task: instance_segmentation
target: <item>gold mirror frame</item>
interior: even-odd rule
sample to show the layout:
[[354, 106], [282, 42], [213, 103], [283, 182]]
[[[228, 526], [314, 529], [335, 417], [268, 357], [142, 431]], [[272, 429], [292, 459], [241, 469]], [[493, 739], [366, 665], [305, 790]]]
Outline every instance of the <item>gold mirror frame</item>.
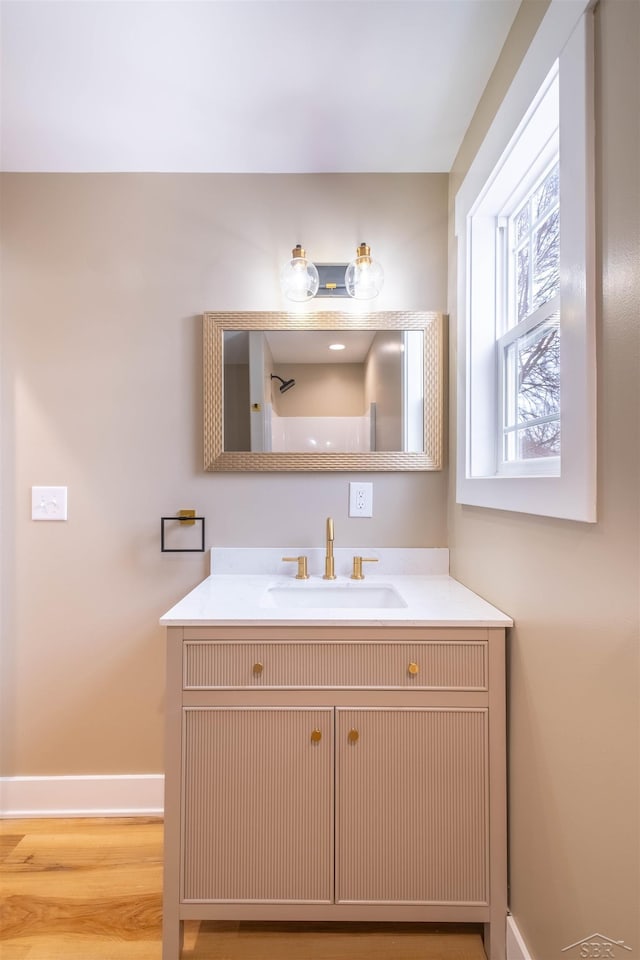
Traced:
[[[208, 312], [203, 315], [203, 372], [204, 468], [206, 472], [376, 471], [442, 470], [443, 428], [443, 365], [444, 315], [436, 312], [387, 312], [356, 314], [329, 312], [294, 314], [271, 312]], [[225, 452], [223, 446], [223, 338], [225, 330], [267, 331], [340, 330], [358, 330], [418, 330], [423, 332], [424, 366], [424, 452], [315, 453]]]

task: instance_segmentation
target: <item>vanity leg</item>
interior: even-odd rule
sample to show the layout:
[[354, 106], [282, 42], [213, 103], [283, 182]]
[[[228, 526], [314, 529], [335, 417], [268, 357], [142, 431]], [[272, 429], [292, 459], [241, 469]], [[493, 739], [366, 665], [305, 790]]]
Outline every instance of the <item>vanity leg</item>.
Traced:
[[163, 923], [163, 943], [162, 960], [180, 960], [184, 939], [184, 922], [176, 917], [169, 917], [165, 912]]
[[501, 920], [485, 923], [483, 935], [484, 947], [484, 951], [488, 960], [506, 960], [506, 917], [502, 917]]

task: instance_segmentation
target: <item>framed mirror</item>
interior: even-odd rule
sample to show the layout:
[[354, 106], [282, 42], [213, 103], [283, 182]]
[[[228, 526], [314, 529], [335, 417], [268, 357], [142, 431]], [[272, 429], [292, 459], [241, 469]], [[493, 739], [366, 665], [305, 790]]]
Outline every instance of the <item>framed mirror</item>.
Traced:
[[357, 314], [331, 311], [300, 314], [265, 312], [205, 313], [203, 320], [204, 417], [204, 467], [206, 471], [381, 471], [438, 470], [442, 468], [443, 426], [443, 314], [432, 312], [388, 312]]

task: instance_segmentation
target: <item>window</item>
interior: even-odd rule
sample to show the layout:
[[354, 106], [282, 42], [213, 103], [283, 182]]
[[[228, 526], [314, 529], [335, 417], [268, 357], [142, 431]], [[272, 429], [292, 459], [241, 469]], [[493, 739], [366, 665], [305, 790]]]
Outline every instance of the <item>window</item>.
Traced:
[[[499, 411], [497, 473], [503, 475], [558, 474], [560, 470], [560, 253], [559, 108], [558, 65], [556, 61], [537, 98], [526, 125], [529, 130], [527, 155], [510, 158], [515, 168], [506, 182], [498, 175], [489, 207], [484, 214], [495, 218], [496, 275], [503, 288], [496, 304], [497, 402]], [[511, 185], [516, 177], [518, 186], [512, 192]]]
[[582, 14], [576, 26], [576, 5], [554, 0], [456, 199], [456, 228], [459, 244], [458, 349], [459, 356], [457, 502], [580, 520], [595, 521], [595, 358], [593, 272], [593, 209], [591, 73], [591, 13]]

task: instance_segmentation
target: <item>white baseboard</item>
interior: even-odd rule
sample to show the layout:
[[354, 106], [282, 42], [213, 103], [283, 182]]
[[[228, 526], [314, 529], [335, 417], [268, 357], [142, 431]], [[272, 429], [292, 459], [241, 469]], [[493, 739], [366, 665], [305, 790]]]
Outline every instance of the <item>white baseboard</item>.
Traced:
[[0, 778], [0, 816], [5, 818], [56, 817], [163, 816], [164, 775], [160, 774], [135, 775], [56, 776], [46, 777], [12, 777]]
[[507, 919], [506, 948], [506, 954], [507, 960], [533, 960], [521, 935], [514, 918], [508, 914]]

